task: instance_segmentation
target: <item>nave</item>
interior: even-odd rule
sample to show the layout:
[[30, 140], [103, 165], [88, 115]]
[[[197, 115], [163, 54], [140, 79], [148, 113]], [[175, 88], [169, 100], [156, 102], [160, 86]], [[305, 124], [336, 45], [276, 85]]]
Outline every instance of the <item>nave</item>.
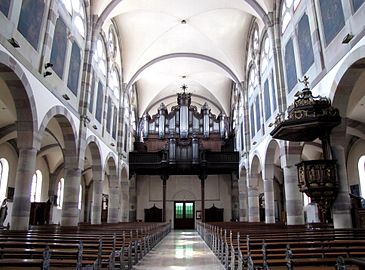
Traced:
[[138, 264], [132, 269], [141, 270], [153, 270], [157, 269], [162, 270], [174, 269], [175, 270], [193, 270], [197, 269], [202, 270], [224, 270], [223, 266], [217, 258], [201, 238], [196, 231], [190, 230], [176, 230], [171, 232]]

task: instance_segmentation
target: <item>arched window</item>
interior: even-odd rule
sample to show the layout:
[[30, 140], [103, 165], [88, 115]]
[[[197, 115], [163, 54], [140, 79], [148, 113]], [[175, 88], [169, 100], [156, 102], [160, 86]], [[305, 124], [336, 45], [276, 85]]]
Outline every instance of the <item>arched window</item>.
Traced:
[[113, 93], [115, 97], [119, 100], [120, 96], [120, 82], [118, 73], [116, 68], [115, 67], [111, 70], [109, 80], [109, 86]]
[[250, 68], [249, 74], [248, 91], [248, 97], [250, 98], [254, 92], [258, 84], [258, 76], [256, 70], [256, 69], [254, 66]]
[[304, 192], [303, 195], [303, 206], [306, 207], [310, 202], [311, 204], [311, 200], [310, 197], [308, 197]]
[[260, 65], [261, 81], [262, 83], [261, 88], [263, 92], [264, 110], [265, 114], [264, 115], [266, 122], [272, 115], [272, 111], [275, 111], [277, 107], [277, 103], [275, 90], [274, 83], [274, 65], [272, 48], [270, 40], [268, 35], [266, 34], [263, 39], [261, 50], [261, 58]]
[[96, 48], [94, 53], [94, 57], [93, 57], [96, 64], [96, 65], [103, 75], [106, 76], [106, 72], [107, 68], [105, 48], [104, 43], [101, 38], [100, 36], [96, 44]]
[[255, 24], [255, 28], [254, 28], [251, 41], [252, 51], [254, 55], [254, 56], [258, 53], [259, 47], [259, 35], [258, 28], [257, 24]]
[[57, 207], [61, 209], [63, 204], [64, 192], [64, 178], [62, 178], [58, 181], [57, 190]]
[[284, 33], [292, 18], [294, 13], [299, 5], [301, 1], [302, 0], [284, 0], [282, 5], [282, 9], [281, 20], [282, 21], [281, 32]]
[[0, 202], [2, 202], [5, 198], [7, 189], [8, 179], [9, 169], [9, 165], [7, 160], [3, 158], [1, 158], [0, 161]]
[[78, 208], [80, 210], [81, 210], [82, 202], [82, 185], [80, 185], [79, 195]]
[[116, 40], [116, 36], [114, 31], [112, 27], [109, 28], [108, 36], [108, 40], [107, 44], [108, 54], [111, 58], [115, 58], [116, 54], [117, 47]]
[[33, 175], [31, 189], [31, 199], [30, 197], [31, 202], [40, 202], [41, 198], [42, 182], [42, 174], [40, 170], [37, 170], [35, 174]]
[[272, 52], [270, 39], [269, 38], [267, 34], [264, 38], [264, 39], [261, 51], [261, 74], [262, 74], [268, 69], [268, 65], [269, 63], [272, 59], [273, 54]]
[[361, 156], [358, 163], [359, 179], [360, 183], [360, 187], [361, 197], [365, 198], [365, 155], [363, 156]]
[[80, 35], [85, 38], [85, 10], [81, 0], [61, 0], [65, 8], [70, 15], [72, 19], [72, 23], [75, 27]]

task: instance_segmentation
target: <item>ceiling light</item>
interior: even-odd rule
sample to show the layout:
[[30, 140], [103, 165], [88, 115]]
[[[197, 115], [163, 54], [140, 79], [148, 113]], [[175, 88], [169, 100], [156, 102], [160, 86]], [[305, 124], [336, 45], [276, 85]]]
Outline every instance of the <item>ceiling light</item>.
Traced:
[[187, 77], [184, 75], [180, 77], [184, 78], [182, 79], [185, 79]]
[[182, 21], [181, 19], [181, 24], [186, 24], [186, 20], [184, 18]]

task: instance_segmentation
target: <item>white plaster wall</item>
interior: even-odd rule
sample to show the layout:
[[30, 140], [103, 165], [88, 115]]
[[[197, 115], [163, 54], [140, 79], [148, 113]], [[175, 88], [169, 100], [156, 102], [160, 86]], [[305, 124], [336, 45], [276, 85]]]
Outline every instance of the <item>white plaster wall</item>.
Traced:
[[[201, 210], [201, 204], [200, 200], [201, 196], [201, 186], [199, 178], [193, 175], [173, 175], [167, 180], [166, 193], [166, 220], [173, 222], [173, 203], [178, 200], [185, 201], [195, 201], [195, 210]], [[230, 175], [209, 175], [206, 180], [205, 189], [205, 208], [209, 208], [214, 205], [219, 208], [224, 208], [224, 220], [228, 222], [231, 218], [231, 179]], [[136, 181], [137, 197], [137, 220], [144, 220], [144, 209], [150, 208], [154, 205], [159, 208], [162, 208], [162, 181], [159, 176], [152, 175], [150, 176], [138, 176]]]

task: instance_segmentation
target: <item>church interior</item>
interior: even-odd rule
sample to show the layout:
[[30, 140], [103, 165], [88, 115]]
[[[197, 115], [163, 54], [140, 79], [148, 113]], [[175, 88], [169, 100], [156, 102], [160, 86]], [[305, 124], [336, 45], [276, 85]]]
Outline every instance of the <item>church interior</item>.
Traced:
[[169, 0], [0, 0], [0, 147], [0, 269], [250, 269], [365, 269], [365, 0]]

